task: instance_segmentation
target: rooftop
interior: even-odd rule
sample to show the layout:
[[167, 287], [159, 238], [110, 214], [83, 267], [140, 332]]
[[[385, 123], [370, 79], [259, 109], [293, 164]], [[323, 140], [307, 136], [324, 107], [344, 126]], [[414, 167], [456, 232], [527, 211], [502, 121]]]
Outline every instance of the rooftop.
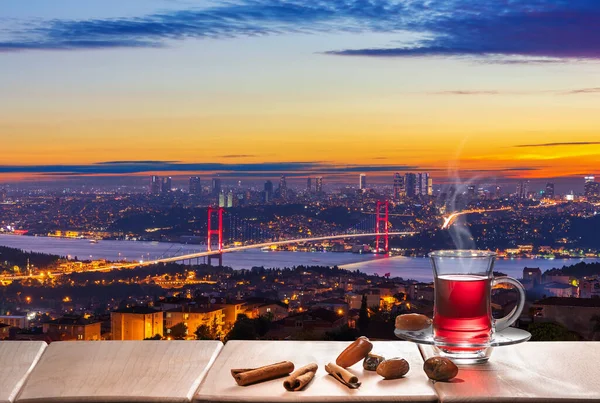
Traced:
[[535, 305], [545, 305], [558, 306], [581, 307], [600, 307], [600, 298], [577, 298], [549, 297], [536, 302]]
[[142, 314], [150, 314], [159, 312], [161, 312], [151, 307], [139, 306], [133, 306], [131, 307], [114, 310], [113, 312], [118, 313], [123, 313]]

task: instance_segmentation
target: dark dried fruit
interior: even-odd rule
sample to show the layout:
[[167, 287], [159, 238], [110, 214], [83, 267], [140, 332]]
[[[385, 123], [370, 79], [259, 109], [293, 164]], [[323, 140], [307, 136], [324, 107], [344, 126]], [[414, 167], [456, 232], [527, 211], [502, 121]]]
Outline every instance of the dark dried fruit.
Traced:
[[396, 317], [395, 324], [396, 329], [407, 331], [418, 331], [426, 328], [430, 326], [432, 322], [430, 318], [424, 315], [418, 314], [404, 314]]
[[436, 356], [430, 358], [425, 361], [423, 368], [428, 377], [433, 380], [438, 381], [447, 381], [455, 377], [458, 373], [458, 367], [450, 360], [448, 358]]
[[336, 360], [336, 364], [344, 368], [347, 368], [355, 364], [364, 359], [373, 348], [372, 344], [367, 337], [361, 335], [356, 341], [351, 344], [338, 356]]
[[409, 365], [407, 361], [401, 358], [392, 358], [383, 361], [377, 368], [377, 374], [378, 374], [386, 379], [395, 379], [403, 377], [409, 370]]
[[365, 358], [363, 362], [363, 367], [365, 370], [372, 371], [376, 371], [376, 370], [380, 363], [382, 363], [385, 359], [384, 357], [374, 354], [369, 353]]

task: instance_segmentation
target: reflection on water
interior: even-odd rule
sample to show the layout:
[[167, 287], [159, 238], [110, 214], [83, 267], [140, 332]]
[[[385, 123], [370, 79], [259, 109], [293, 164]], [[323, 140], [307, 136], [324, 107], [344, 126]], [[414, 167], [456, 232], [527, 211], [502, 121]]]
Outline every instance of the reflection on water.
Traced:
[[[276, 267], [280, 268], [301, 265], [317, 265], [330, 266], [337, 265], [349, 270], [359, 270], [365, 273], [383, 275], [390, 273], [391, 277], [399, 277], [424, 281], [432, 281], [432, 276], [429, 259], [398, 256], [388, 257], [370, 254], [362, 254], [323, 252], [264, 252], [260, 250], [247, 250], [239, 252], [225, 254], [223, 259], [224, 265], [239, 269], [250, 268], [254, 266]], [[104, 240], [91, 244], [89, 240], [5, 235], [0, 235], [0, 245], [32, 251], [74, 257], [81, 259], [134, 260], [151, 260], [164, 257], [203, 251], [204, 246], [172, 243]], [[579, 259], [560, 259], [555, 260], [539, 259], [499, 259], [495, 265], [495, 270], [520, 279], [524, 267], [538, 267], [543, 271], [553, 268], [578, 263]], [[600, 261], [600, 259], [586, 259], [585, 261]]]

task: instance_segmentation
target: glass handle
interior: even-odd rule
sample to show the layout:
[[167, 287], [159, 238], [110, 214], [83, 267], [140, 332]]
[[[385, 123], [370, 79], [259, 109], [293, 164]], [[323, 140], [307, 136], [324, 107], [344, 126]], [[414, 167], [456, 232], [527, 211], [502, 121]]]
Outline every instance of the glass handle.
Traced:
[[513, 310], [506, 316], [502, 318], [495, 320], [495, 331], [501, 331], [507, 328], [518, 319], [524, 307], [525, 303], [525, 290], [523, 286], [520, 282], [513, 278], [509, 277], [500, 277], [498, 278], [494, 278], [492, 286], [503, 283], [507, 283], [513, 286], [518, 292], [519, 296], [517, 304]]

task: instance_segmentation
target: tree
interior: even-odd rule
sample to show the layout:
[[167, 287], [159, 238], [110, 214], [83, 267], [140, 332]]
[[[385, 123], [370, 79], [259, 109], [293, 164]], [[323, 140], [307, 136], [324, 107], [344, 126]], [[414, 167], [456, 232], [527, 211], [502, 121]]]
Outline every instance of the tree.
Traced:
[[186, 338], [188, 329], [186, 325], [182, 322], [177, 324], [170, 328], [170, 336], [177, 340], [181, 340]]
[[340, 341], [353, 341], [357, 339], [359, 335], [358, 329], [349, 328], [347, 324], [341, 327], [341, 328], [325, 333], [325, 340]]
[[213, 318], [212, 326], [211, 324], [210, 331], [213, 339], [217, 339], [221, 337], [218, 323], [216, 315]]
[[400, 303], [401, 302], [405, 300], [405, 294], [406, 293], [400, 292], [393, 295], [393, 296], [396, 300], [396, 301]]
[[197, 340], [214, 340], [215, 338], [214, 334], [209, 326], [205, 325], [199, 325], [194, 333], [196, 337]]
[[257, 337], [257, 333], [253, 321], [243, 314], [240, 314], [235, 322], [233, 327], [227, 336], [227, 340], [255, 340]]
[[596, 340], [596, 336], [599, 332], [600, 334], [600, 315], [593, 315], [590, 320], [590, 321], [592, 325], [592, 339]]
[[269, 330], [271, 326], [271, 320], [269, 316], [263, 316], [253, 319], [248, 318], [245, 314], [240, 314], [235, 322], [233, 327], [227, 336], [227, 340], [254, 340], [265, 335]]
[[143, 339], [145, 340], [162, 340], [162, 336], [161, 336], [158, 334], [156, 334], [155, 336], [148, 338]]
[[532, 334], [531, 341], [575, 341], [580, 338], [575, 333], [571, 332], [565, 327], [557, 323], [547, 322], [541, 322], [537, 323], [533, 323], [528, 326], [528, 331]]
[[369, 323], [369, 318], [367, 302], [367, 298], [366, 294], [363, 294], [362, 297], [360, 311], [359, 310], [358, 326], [360, 333], [364, 335], [366, 333]]

